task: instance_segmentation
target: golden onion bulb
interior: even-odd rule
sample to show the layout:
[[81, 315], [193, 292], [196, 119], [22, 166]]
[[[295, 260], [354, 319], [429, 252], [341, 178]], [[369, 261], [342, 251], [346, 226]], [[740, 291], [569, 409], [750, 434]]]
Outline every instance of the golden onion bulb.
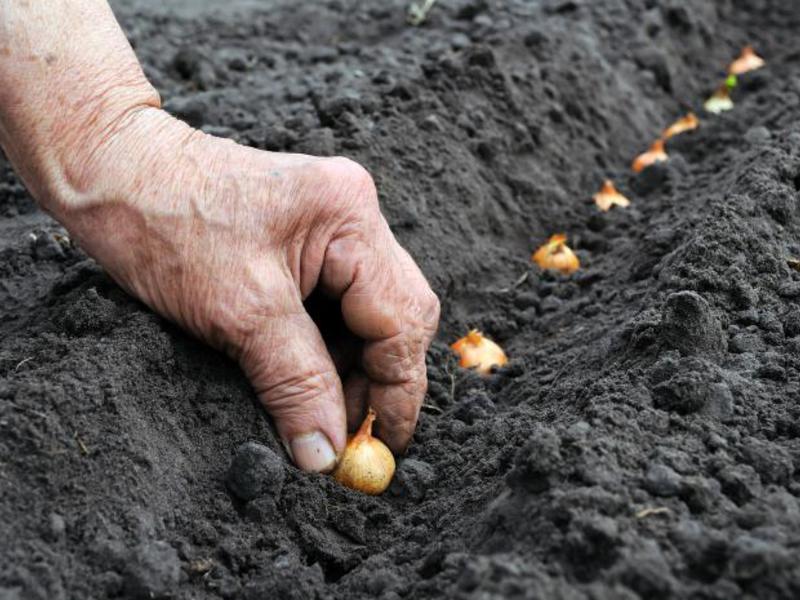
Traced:
[[662, 134], [662, 139], [666, 140], [682, 133], [696, 129], [699, 125], [699, 121], [697, 117], [694, 113], [690, 112], [683, 117], [677, 120], [667, 128], [666, 128]]
[[753, 46], [746, 46], [742, 51], [739, 57], [730, 64], [728, 68], [728, 73], [734, 75], [740, 75], [760, 68], [765, 65], [764, 59], [757, 55], [752, 47]]
[[668, 156], [665, 150], [664, 140], [659, 138], [651, 146], [649, 150], [637, 156], [632, 165], [632, 170], [637, 173], [658, 162], [662, 162], [668, 160]]
[[348, 438], [347, 444], [336, 469], [333, 474], [334, 478], [342, 485], [369, 495], [378, 495], [387, 489], [393, 477], [396, 467], [394, 458], [388, 447], [380, 440], [372, 436], [372, 425], [376, 417], [374, 410], [370, 408], [364, 421], [357, 432]]
[[606, 180], [598, 193], [594, 195], [594, 202], [601, 211], [606, 212], [614, 206], [618, 206], [624, 208], [630, 206], [630, 201], [622, 194], [617, 190], [611, 180]]
[[562, 234], [555, 234], [532, 255], [532, 259], [541, 269], [548, 270], [556, 270], [563, 274], [568, 275], [576, 271], [581, 266], [578, 257], [566, 244], [566, 235]]
[[459, 365], [464, 368], [475, 369], [480, 375], [489, 375], [493, 366], [502, 367], [508, 362], [508, 358], [500, 346], [486, 337], [478, 329], [469, 330], [467, 335], [452, 343], [451, 348], [459, 357]]
[[723, 112], [731, 110], [734, 108], [734, 104], [730, 94], [730, 88], [727, 84], [723, 84], [704, 103], [704, 108], [708, 113], [719, 114]]

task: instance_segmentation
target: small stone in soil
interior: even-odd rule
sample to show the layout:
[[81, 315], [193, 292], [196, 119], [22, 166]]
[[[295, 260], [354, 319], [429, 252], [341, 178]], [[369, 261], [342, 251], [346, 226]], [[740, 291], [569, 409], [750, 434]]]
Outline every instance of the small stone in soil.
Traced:
[[644, 485], [645, 489], [654, 495], [663, 497], [674, 496], [678, 494], [681, 488], [682, 480], [681, 476], [668, 466], [661, 464], [652, 464], [649, 468], [645, 476]]
[[695, 292], [691, 291], [682, 291], [670, 295], [667, 299], [661, 327], [662, 338], [667, 346], [679, 350], [682, 354], [719, 353], [725, 350], [727, 345], [719, 320], [713, 313], [709, 304], [705, 299]]
[[270, 448], [254, 442], [247, 442], [238, 448], [229, 468], [227, 476], [227, 486], [240, 500], [249, 501], [263, 494], [267, 494], [279, 499], [285, 476], [284, 461], [274, 452]]

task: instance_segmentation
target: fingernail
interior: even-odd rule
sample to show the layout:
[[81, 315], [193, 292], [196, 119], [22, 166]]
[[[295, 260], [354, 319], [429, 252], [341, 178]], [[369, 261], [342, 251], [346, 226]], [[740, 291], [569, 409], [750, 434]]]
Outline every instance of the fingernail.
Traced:
[[290, 444], [292, 456], [297, 467], [305, 471], [327, 473], [335, 467], [337, 459], [336, 454], [327, 436], [319, 431], [300, 435], [292, 439]]

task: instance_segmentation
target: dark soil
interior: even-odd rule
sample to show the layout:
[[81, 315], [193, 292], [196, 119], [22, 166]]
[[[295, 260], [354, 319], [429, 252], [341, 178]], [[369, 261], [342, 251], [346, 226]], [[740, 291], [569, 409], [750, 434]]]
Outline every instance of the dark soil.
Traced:
[[[800, 586], [800, 275], [786, 261], [800, 255], [800, 5], [783, 0], [665, 1], [647, 0], [441, 0], [419, 29], [405, 24], [405, 1], [279, 1], [238, 13], [167, 16], [134, 5], [119, 8], [123, 25], [169, 110], [196, 126], [259, 148], [352, 156], [374, 173], [388, 220], [443, 300], [443, 324], [429, 357], [430, 390], [414, 441], [389, 494], [372, 499], [342, 488], [327, 477], [302, 474], [289, 465], [246, 381], [236, 366], [157, 317], [120, 291], [33, 203], [5, 161], [0, 163], [0, 598], [440, 598], [798, 598]], [[715, 118], [703, 115], [701, 129], [669, 141], [670, 162], [633, 177], [628, 164], [670, 122], [701, 103], [723, 77], [724, 66], [749, 42], [769, 61], [767, 67], [741, 78], [734, 111]], [[506, 347], [511, 364], [486, 380], [456, 367], [447, 345], [475, 325]], [[543, 274], [529, 263], [530, 252], [551, 234], [566, 231], [584, 266], [572, 278]], [[609, 175], [634, 204], [600, 215], [590, 198]]]

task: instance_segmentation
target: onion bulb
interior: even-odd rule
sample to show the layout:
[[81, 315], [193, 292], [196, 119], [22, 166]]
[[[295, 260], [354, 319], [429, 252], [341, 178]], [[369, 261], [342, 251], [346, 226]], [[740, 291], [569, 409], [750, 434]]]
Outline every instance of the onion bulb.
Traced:
[[704, 109], [710, 113], [716, 114], [733, 109], [734, 105], [730, 95], [730, 87], [727, 82], [718, 88], [716, 92], [712, 96], [708, 98], [704, 104]]
[[555, 234], [532, 255], [532, 260], [541, 268], [547, 270], [555, 270], [567, 275], [576, 271], [580, 265], [578, 257], [575, 254], [566, 244], [567, 235], [561, 234]]
[[477, 329], [473, 329], [464, 337], [452, 344], [451, 348], [460, 358], [459, 365], [464, 368], [474, 369], [482, 375], [490, 375], [492, 367], [505, 365], [509, 360], [501, 347], [491, 340], [487, 338]]
[[665, 151], [663, 139], [657, 139], [651, 146], [648, 151], [645, 152], [636, 157], [632, 164], [632, 168], [634, 172], [638, 173], [642, 171], [646, 168], [658, 162], [662, 162], [668, 160], [668, 156]]
[[695, 114], [690, 111], [687, 115], [677, 120], [662, 133], [662, 139], [666, 140], [674, 136], [684, 132], [696, 129], [699, 125], [699, 121]]
[[389, 448], [380, 440], [372, 436], [372, 426], [377, 414], [371, 407], [366, 417], [359, 429], [355, 434], [348, 437], [348, 441], [333, 476], [342, 485], [369, 495], [377, 495], [386, 490], [392, 480], [395, 470], [395, 460]]
[[734, 75], [740, 75], [744, 73], [758, 69], [765, 65], [765, 61], [757, 55], [752, 47], [748, 45], [742, 51], [739, 57], [730, 64], [728, 68], [728, 73]]
[[626, 207], [630, 205], [630, 201], [625, 196], [618, 192], [611, 180], [606, 180], [603, 185], [600, 191], [594, 195], [594, 200], [596, 204], [601, 211], [606, 212], [613, 206]]

